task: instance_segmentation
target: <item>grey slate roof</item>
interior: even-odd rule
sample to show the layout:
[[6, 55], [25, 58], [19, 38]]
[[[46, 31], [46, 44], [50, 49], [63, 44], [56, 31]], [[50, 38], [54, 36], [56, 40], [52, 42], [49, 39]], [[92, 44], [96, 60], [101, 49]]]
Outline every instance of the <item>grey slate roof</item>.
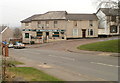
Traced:
[[66, 14], [66, 18], [69, 20], [98, 20], [97, 16], [94, 14], [68, 14], [67, 16]]
[[101, 10], [104, 14], [108, 16], [111, 15], [118, 15], [119, 14], [120, 15], [118, 12], [118, 9], [113, 9], [105, 8], [101, 8], [97, 11]]
[[33, 21], [46, 20], [97, 20], [98, 19], [96, 15], [94, 14], [70, 14], [65, 11], [50, 11], [44, 14], [40, 14], [34, 15], [20, 22], [28, 22]]
[[51, 20], [62, 19], [66, 19], [65, 15], [66, 15], [67, 12], [65, 11], [50, 11], [46, 13], [41, 15], [34, 18], [32, 19], [35, 20], [48, 20], [53, 19]]

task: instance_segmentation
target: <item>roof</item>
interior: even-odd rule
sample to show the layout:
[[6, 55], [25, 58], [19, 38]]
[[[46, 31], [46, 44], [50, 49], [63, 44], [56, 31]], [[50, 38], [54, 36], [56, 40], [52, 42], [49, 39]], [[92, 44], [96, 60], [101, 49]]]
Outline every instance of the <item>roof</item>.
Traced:
[[0, 34], [4, 29], [8, 26], [0, 26]]
[[68, 14], [67, 16], [66, 14], [66, 18], [69, 20], [98, 20], [97, 16], [94, 14]]
[[97, 11], [101, 10], [104, 14], [108, 16], [111, 15], [115, 15], [115, 16], [119, 14], [118, 11], [119, 13], [118, 9], [114, 9], [106, 8], [101, 8]]
[[23, 20], [20, 22], [29, 22], [34, 18], [40, 16], [42, 14], [36, 14]]
[[67, 18], [65, 16], [67, 12], [65, 11], [50, 11], [46, 13], [41, 15], [34, 18], [32, 19], [35, 20], [47, 20], [51, 19], [53, 20], [60, 19], [58, 20], [65, 19]]
[[69, 14], [65, 11], [49, 11], [49, 12], [42, 14], [40, 14], [34, 15], [20, 22], [23, 22], [21, 23], [26, 22], [34, 21], [45, 20], [97, 20], [98, 19], [96, 15], [94, 14]]

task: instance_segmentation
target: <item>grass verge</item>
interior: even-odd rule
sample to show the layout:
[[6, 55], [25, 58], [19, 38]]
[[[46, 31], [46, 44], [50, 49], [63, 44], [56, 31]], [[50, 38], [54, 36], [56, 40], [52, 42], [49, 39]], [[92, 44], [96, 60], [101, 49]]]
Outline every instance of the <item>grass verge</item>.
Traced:
[[120, 53], [120, 48], [119, 50], [120, 44], [117, 42], [120, 42], [120, 39], [116, 39], [118, 40], [112, 40], [99, 42], [88, 44], [82, 45], [78, 47], [77, 48], [81, 50], [95, 51], [100, 51], [107, 52], [111, 52]]
[[27, 81], [63, 81], [59, 79], [58, 79], [43, 72], [34, 68], [30, 67], [12, 67], [8, 69], [10, 70], [9, 71], [15, 74], [15, 75], [23, 78]]
[[[39, 70], [31, 67], [8, 67], [8, 71], [15, 74], [15, 77], [22, 77], [24, 80], [29, 81], [63, 81], [57, 78], [47, 74], [42, 71]], [[25, 64], [17, 61], [8, 61], [11, 63], [15, 65], [18, 65]]]

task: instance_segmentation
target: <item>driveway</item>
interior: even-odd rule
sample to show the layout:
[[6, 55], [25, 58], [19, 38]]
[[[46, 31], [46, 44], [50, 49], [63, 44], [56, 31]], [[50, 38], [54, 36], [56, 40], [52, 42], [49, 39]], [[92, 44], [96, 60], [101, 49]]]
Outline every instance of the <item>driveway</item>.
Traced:
[[[26, 65], [34, 67], [54, 76], [67, 81], [117, 81], [118, 79], [118, 69], [120, 66], [118, 66], [118, 57], [107, 56], [105, 55], [109, 55], [109, 53], [99, 52], [80, 51], [77, 51], [76, 46], [84, 44], [93, 42], [109, 40], [107, 39], [79, 39], [77, 40], [71, 40], [55, 42], [43, 44], [30, 46], [31, 45], [27, 46], [29, 48], [23, 49], [11, 49], [9, 50], [10, 56], [14, 58], [19, 61], [26, 63]], [[112, 54], [111, 52], [110, 54]]]

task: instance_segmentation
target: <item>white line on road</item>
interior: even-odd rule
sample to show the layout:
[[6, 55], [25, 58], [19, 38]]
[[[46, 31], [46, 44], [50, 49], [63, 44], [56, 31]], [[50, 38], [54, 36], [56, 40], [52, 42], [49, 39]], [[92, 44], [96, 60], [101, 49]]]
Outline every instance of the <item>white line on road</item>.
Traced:
[[120, 67], [120, 66], [113, 65], [101, 63], [93, 62], [89, 62], [91, 63], [101, 65], [112, 67]]
[[74, 61], [76, 60], [73, 58], [64, 57], [60, 56], [51, 55], [47, 55], [53, 57], [61, 58]]

